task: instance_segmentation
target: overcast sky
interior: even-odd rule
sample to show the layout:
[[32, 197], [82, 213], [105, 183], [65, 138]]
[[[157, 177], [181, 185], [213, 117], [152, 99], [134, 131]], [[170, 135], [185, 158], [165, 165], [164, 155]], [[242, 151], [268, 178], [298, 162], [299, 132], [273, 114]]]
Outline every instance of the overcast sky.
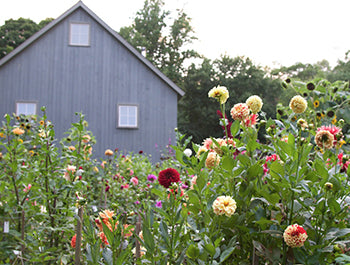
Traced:
[[[165, 9], [173, 11], [177, 8], [183, 9], [191, 19], [198, 40], [193, 44], [193, 48], [208, 58], [215, 59], [224, 54], [234, 57], [243, 55], [249, 57], [257, 64], [274, 68], [281, 65], [289, 66], [297, 62], [312, 63], [326, 59], [334, 66], [338, 59], [344, 60], [345, 54], [350, 48], [349, 20], [350, 10], [350, 0], [212, 0], [163, 0], [166, 2]], [[78, 2], [76, 0], [4, 0], [1, 5], [0, 16], [0, 25], [10, 18], [16, 19], [20, 17], [29, 18], [37, 23], [48, 17], [56, 18]], [[130, 25], [138, 10], [143, 7], [144, 0], [82, 0], [86, 5], [113, 29], [118, 31], [121, 27]]]

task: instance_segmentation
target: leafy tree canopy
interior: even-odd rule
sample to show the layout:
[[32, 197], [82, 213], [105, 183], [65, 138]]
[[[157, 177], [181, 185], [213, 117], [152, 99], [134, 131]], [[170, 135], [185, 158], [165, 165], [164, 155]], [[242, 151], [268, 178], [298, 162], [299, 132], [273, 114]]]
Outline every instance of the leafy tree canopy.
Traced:
[[53, 20], [51, 17], [41, 21], [38, 25], [30, 19], [20, 18], [16, 20], [12, 19], [5, 21], [5, 24], [0, 27], [0, 58], [4, 57], [10, 52], [43, 27]]
[[149, 60], [174, 82], [178, 85], [182, 87], [183, 77], [186, 70], [184, 63], [186, 59], [194, 58], [199, 55], [193, 50], [185, 48], [185, 46], [195, 40], [194, 31], [190, 23], [192, 21], [183, 10], [179, 10], [172, 20], [169, 11], [163, 10], [164, 2], [160, 0], [146, 0], [142, 9], [137, 12], [134, 22], [131, 26], [121, 28], [119, 32], [121, 36], [127, 40], [132, 45], [141, 52], [146, 51], [146, 58]]

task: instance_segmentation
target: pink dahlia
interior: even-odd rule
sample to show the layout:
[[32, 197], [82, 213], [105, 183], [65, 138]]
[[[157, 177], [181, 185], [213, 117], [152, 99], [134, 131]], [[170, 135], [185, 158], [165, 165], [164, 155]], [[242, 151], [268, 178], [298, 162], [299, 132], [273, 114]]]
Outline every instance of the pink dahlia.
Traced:
[[175, 169], [171, 168], [170, 168], [160, 171], [158, 178], [158, 183], [166, 188], [170, 188], [168, 187], [173, 183], [179, 182], [180, 180], [180, 176], [179, 172]]
[[245, 121], [245, 119], [249, 118], [249, 115], [250, 111], [248, 105], [244, 103], [238, 103], [233, 106], [230, 112], [233, 119], [236, 120]]

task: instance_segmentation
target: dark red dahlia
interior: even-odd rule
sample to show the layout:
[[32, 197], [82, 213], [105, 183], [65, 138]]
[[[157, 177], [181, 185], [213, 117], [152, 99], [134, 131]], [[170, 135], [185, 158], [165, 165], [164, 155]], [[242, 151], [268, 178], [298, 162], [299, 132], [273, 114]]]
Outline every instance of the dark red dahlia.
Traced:
[[158, 178], [159, 184], [167, 188], [173, 183], [181, 181], [180, 180], [180, 176], [179, 172], [175, 169], [171, 168], [170, 168], [160, 171]]

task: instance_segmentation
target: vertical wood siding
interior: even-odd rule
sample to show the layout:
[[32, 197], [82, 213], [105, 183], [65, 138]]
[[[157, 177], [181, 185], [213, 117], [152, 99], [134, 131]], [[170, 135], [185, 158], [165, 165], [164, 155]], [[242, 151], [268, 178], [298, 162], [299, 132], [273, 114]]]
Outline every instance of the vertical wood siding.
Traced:
[[[163, 150], [170, 140], [174, 144], [174, 129], [177, 125], [177, 93], [122, 45], [92, 18], [85, 11], [78, 9], [65, 19], [0, 68], [0, 115], [15, 112], [15, 101], [20, 100], [33, 100], [38, 101], [39, 116], [41, 106], [46, 106], [48, 118], [55, 124], [56, 138], [61, 138], [72, 122], [77, 122], [76, 112], [82, 112], [89, 123], [89, 128], [93, 133], [97, 141], [94, 150], [97, 156], [102, 156], [106, 148], [136, 152], [143, 151], [151, 155], [156, 162], [160, 155], [159, 150]], [[117, 128], [117, 105], [122, 103], [138, 104], [139, 108], [139, 129], [123, 129]], [[90, 22], [90, 36], [91, 42], [89, 47], [83, 47], [69, 46], [69, 22]], [[158, 144], [158, 151], [154, 146]]]

